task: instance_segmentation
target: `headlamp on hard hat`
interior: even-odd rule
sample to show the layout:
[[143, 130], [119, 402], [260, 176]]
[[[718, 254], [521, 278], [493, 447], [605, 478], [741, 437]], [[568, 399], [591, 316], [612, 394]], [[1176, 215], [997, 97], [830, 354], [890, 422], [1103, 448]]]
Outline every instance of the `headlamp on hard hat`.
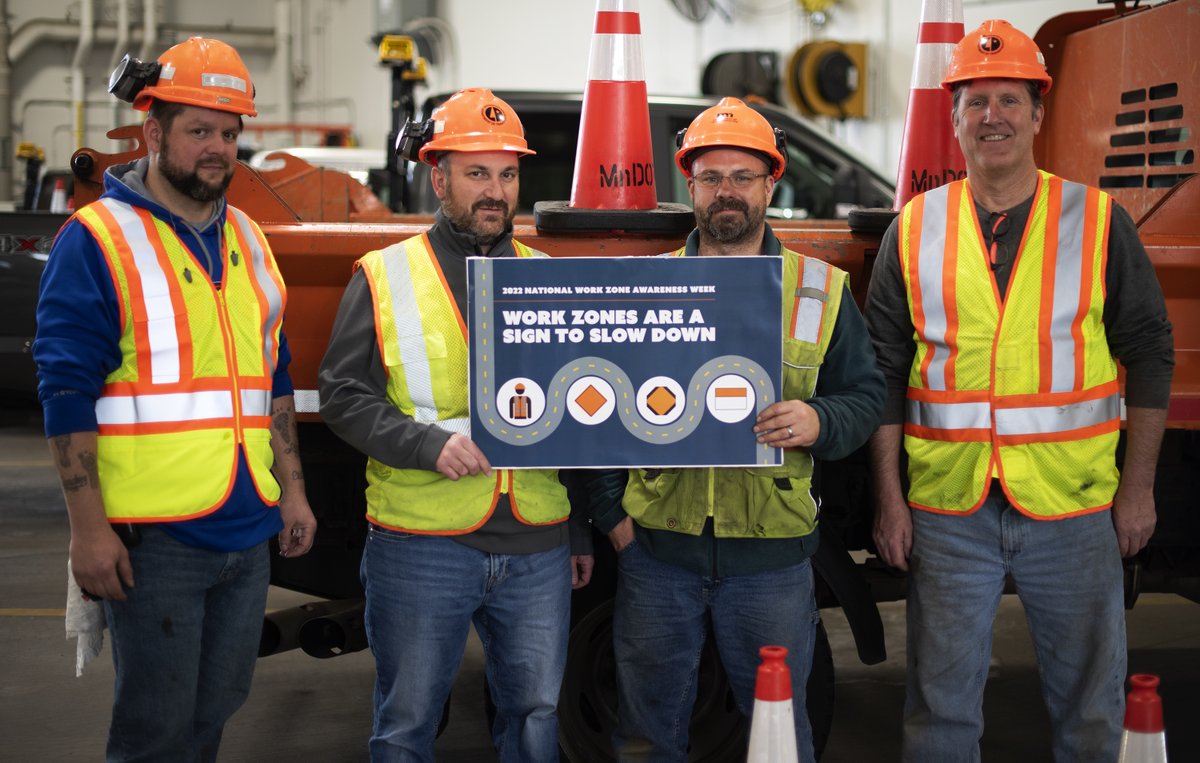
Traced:
[[158, 61], [144, 62], [130, 54], [126, 54], [109, 77], [108, 91], [122, 101], [133, 103], [137, 94], [146, 87], [156, 83], [162, 70], [162, 66]]
[[433, 139], [435, 130], [434, 119], [427, 119], [423, 121], [416, 121], [410, 118], [406, 122], [397, 137], [395, 149], [396, 155], [407, 161], [416, 162], [420, 161], [419, 152], [422, 147]]

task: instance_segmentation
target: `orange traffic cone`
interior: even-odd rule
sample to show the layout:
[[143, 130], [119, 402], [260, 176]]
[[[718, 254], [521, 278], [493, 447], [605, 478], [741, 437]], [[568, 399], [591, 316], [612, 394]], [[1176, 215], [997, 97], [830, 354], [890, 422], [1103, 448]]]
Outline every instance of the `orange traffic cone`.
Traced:
[[1130, 676], [1131, 690], [1128, 695], [1118, 763], [1166, 763], [1167, 759], [1161, 697], [1157, 693], [1159, 677], [1147, 674], [1135, 674]]
[[49, 207], [49, 212], [60, 213], [66, 213], [68, 210], [67, 197], [64, 180], [61, 178], [56, 179]]
[[791, 675], [785, 661], [788, 649], [778, 646], [765, 646], [760, 648], [761, 663], [757, 672], [755, 702], [752, 719], [747, 763], [797, 763], [798, 755], [793, 712]]
[[588, 81], [585, 89], [570, 206], [574, 208], [640, 210], [656, 209], [657, 203], [646, 84], [644, 78], [640, 33], [640, 19], [635, 0], [597, 0], [596, 20], [589, 54]]
[[916, 195], [965, 176], [965, 161], [953, 132], [951, 121], [951, 96], [941, 85], [953, 48], [965, 35], [961, 0], [924, 0], [919, 28], [910, 94], [903, 133], [895, 197], [895, 209], [899, 210]]

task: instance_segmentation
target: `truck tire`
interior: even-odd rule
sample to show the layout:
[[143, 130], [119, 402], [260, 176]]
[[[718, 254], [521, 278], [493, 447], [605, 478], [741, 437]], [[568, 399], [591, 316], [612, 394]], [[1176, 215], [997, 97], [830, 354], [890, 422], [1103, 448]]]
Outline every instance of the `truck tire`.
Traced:
[[[576, 763], [598, 763], [617, 760], [612, 745], [612, 735], [617, 725], [615, 667], [612, 643], [612, 601], [608, 600], [584, 616], [571, 631], [568, 658], [558, 709], [562, 759]], [[738, 710], [722, 666], [710, 638], [702, 654], [696, 700], [689, 732], [689, 763], [731, 763], [744, 759], [749, 724]], [[832, 652], [823, 626], [818, 624], [814, 652], [814, 661], [807, 689], [806, 698], [816, 754], [820, 757], [832, 726], [834, 683]]]

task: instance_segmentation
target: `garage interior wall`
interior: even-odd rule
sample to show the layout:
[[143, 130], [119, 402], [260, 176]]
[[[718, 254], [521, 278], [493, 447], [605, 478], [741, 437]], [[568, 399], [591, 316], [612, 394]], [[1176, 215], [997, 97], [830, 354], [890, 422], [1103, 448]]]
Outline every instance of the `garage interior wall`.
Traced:
[[[82, 54], [83, 143], [104, 150], [116, 150], [103, 135], [114, 125], [137, 122], [141, 116], [106, 94], [108, 75], [124, 51], [142, 52], [147, 5], [157, 38], [146, 45], [150, 59], [194, 32], [225, 39], [239, 48], [256, 82], [259, 120], [352, 124], [360, 145], [383, 147], [388, 132], [390, 79], [372, 43], [379, 0], [205, 0], [0, 0], [0, 12], [7, 17], [11, 70], [12, 134], [9, 151], [24, 140], [45, 148], [47, 168], [65, 168], [78, 140], [77, 91], [72, 89], [72, 61], [79, 57], [80, 18], [93, 18], [90, 50]], [[796, 0], [713, 0], [678, 4], [709, 8], [699, 24], [684, 19], [673, 0], [640, 0], [643, 57], [649, 93], [661, 95], [697, 95], [703, 66], [716, 53], [737, 50], [774, 50], [784, 62], [798, 46], [820, 39], [866, 42], [870, 46], [867, 119], [820, 122], [832, 136], [889, 177], [895, 177], [922, 0], [840, 0], [829, 9], [827, 24], [818, 29]], [[438, 32], [421, 52], [437, 59], [417, 97], [468, 87], [582, 91], [596, 4], [590, 0], [444, 0], [411, 4], [413, 8], [437, 7], [441, 18], [424, 26]], [[964, 22], [968, 31], [987, 18], [1006, 18], [1031, 36], [1049, 18], [1068, 11], [1095, 10], [1095, 0], [963, 0]], [[123, 15], [129, 19], [124, 50], [115, 50]], [[14, 198], [20, 198], [24, 172], [13, 169]], [[292, 141], [276, 135], [261, 147], [278, 147]]]

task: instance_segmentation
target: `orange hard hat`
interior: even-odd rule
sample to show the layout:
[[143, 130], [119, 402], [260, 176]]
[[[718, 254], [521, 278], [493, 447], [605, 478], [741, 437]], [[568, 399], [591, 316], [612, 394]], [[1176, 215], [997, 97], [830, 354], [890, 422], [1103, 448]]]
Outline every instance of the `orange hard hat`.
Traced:
[[159, 57], [158, 62], [161, 67], [155, 82], [148, 84], [138, 92], [133, 102], [134, 109], [148, 111], [153, 99], [229, 112], [252, 117], [257, 116], [254, 104], [254, 87], [247, 68], [234, 48], [224, 42], [210, 38], [192, 37], [170, 48]]
[[975, 30], [967, 34], [953, 49], [942, 86], [951, 91], [956, 83], [985, 78], [1030, 80], [1039, 82], [1041, 94], [1045, 95], [1051, 88], [1052, 78], [1047, 71], [1043, 55], [1033, 40], [1004, 20], [987, 20]]
[[419, 147], [418, 160], [436, 166], [437, 152], [454, 151], [470, 152], [511, 151], [525, 156], [537, 153], [528, 148], [521, 122], [513, 109], [488, 89], [471, 88], [460, 91], [434, 109], [428, 124], [428, 140]]
[[692, 153], [700, 149], [722, 147], [747, 149], [765, 154], [770, 160], [772, 178], [778, 180], [784, 172], [787, 160], [782, 150], [786, 147], [785, 132], [771, 125], [764, 116], [737, 98], [726, 97], [697, 116], [688, 127], [677, 135], [678, 150], [675, 155], [676, 163], [686, 177], [691, 177]]

